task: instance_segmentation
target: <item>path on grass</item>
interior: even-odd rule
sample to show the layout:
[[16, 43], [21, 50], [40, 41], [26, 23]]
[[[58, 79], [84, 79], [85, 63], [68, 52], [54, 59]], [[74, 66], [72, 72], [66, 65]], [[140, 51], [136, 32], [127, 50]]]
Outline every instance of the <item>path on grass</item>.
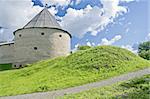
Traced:
[[95, 82], [93, 83], [87, 84], [80, 86], [69, 88], [55, 91], [39, 93], [28, 94], [22, 95], [13, 96], [5, 97], [0, 97], [0, 99], [56, 99], [56, 97], [61, 96], [63, 96], [65, 94], [72, 94], [77, 93], [88, 90], [92, 88], [102, 87], [106, 86], [119, 82], [132, 79], [136, 77], [140, 77], [147, 74], [150, 74], [150, 68], [148, 68], [146, 69], [141, 70], [134, 72], [132, 72], [125, 74], [115, 77], [113, 77], [109, 79], [104, 80], [99, 82]]

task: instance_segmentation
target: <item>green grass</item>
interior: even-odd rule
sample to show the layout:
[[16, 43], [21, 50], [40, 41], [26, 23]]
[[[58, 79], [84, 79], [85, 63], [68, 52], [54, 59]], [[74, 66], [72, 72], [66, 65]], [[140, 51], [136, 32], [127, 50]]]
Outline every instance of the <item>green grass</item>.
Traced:
[[67, 95], [63, 97], [59, 97], [59, 99], [149, 99], [150, 95], [150, 75], [145, 75], [145, 76], [138, 78], [134, 79], [124, 82], [116, 84], [113, 85], [100, 88], [97, 88], [86, 91], [80, 93]]
[[0, 64], [0, 71], [9, 70], [13, 69], [12, 68], [12, 64]]
[[115, 76], [125, 73], [141, 69], [148, 67], [150, 67], [150, 62], [141, 58], [134, 54], [124, 49], [118, 48], [119, 47], [105, 46], [98, 46], [98, 47], [87, 49], [88, 50], [79, 51], [71, 55], [66, 57], [62, 57], [39, 62], [31, 65], [29, 65], [29, 67], [18, 70], [12, 70], [4, 71], [0, 72], [0, 96], [7, 96], [21, 94], [37, 92], [49, 91], [59, 89], [66, 88], [74, 86], [82, 85], [88, 83], [98, 81]]

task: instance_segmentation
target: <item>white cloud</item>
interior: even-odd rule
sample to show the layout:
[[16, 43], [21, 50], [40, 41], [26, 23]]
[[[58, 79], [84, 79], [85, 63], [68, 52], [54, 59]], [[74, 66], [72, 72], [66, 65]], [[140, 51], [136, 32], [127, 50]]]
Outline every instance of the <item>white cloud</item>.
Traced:
[[119, 0], [101, 0], [102, 5], [103, 3], [103, 8], [95, 7], [91, 7], [89, 4], [86, 8], [78, 10], [71, 8], [70, 7], [67, 11], [67, 13], [64, 17], [60, 18], [63, 20], [60, 23], [63, 28], [67, 30], [75, 36], [81, 38], [88, 32], [91, 32], [91, 35], [96, 36], [98, 33], [99, 32], [103, 30], [108, 24], [113, 23], [115, 18], [124, 13], [127, 13], [127, 8], [119, 5]]
[[[62, 20], [61, 23], [60, 23], [63, 28], [67, 30], [75, 36], [78, 37], [83, 37], [84, 35], [84, 33], [85, 35], [87, 31], [90, 30], [90, 26], [91, 28], [93, 24], [94, 27], [93, 20], [94, 22], [98, 21], [98, 19], [93, 17], [95, 16], [94, 14], [98, 15], [95, 13], [93, 12], [95, 11], [90, 11], [94, 9], [90, 6], [88, 6], [84, 9], [78, 10], [71, 8], [70, 7], [67, 11], [67, 13], [63, 18], [62, 16]], [[98, 10], [94, 10], [98, 13], [99, 13], [98, 7], [96, 7], [94, 8]]]
[[87, 46], [92, 46], [91, 42], [88, 41], [87, 44]]
[[95, 46], [96, 45], [93, 41], [92, 44], [92, 46]]
[[[8, 0], [10, 1], [6, 0], [0, 0], [0, 26], [8, 28], [3, 30], [1, 30], [0, 39], [0, 40], [4, 40], [11, 41], [13, 38], [13, 32], [17, 29], [21, 28], [26, 24], [37, 14], [44, 8], [38, 6], [34, 6], [33, 8], [33, 2], [32, 4], [31, 0]], [[49, 10], [53, 15], [57, 13], [57, 9], [56, 11], [54, 7], [53, 7], [50, 9]]]
[[130, 2], [137, 1], [139, 0], [119, 0], [122, 2]]
[[130, 29], [131, 28], [126, 28], [125, 32], [128, 33]]
[[56, 7], [50, 7], [52, 8], [48, 9], [53, 16], [55, 16], [55, 15], [58, 11], [58, 10], [54, 8]]
[[77, 51], [79, 46], [81, 45], [79, 44], [78, 42], [72, 50], [73, 53]]
[[121, 46], [121, 47], [126, 49], [136, 54], [137, 54], [138, 50], [136, 50], [130, 45], [125, 45]]
[[76, 3], [77, 5], [81, 3], [82, 0], [76, 0]]
[[43, 4], [44, 5], [49, 4], [47, 5], [52, 5], [65, 6], [69, 4], [70, 4], [70, 0], [41, 0]]
[[147, 38], [149, 41], [150, 39], [150, 33], [148, 33]]
[[[71, 8], [67, 9], [67, 14], [63, 17], [59, 18], [62, 19], [61, 26], [77, 37], [83, 37], [87, 32], [91, 32], [91, 36], [92, 35], [96, 36], [97, 35], [99, 31], [103, 30], [109, 23], [113, 23], [113, 19], [122, 14], [127, 12], [127, 9], [124, 7], [119, 5], [119, 0], [114, 1], [112, 0], [101, 0], [102, 4], [103, 4], [104, 8], [94, 7], [92, 8], [89, 4], [86, 8], [78, 10]], [[3, 26], [8, 28], [3, 31], [3, 36], [5, 39], [9, 39], [12, 40], [12, 32], [15, 30], [19, 28], [21, 28], [34, 16], [39, 12], [43, 9], [42, 8], [37, 6], [35, 7], [31, 1], [32, 0], [23, 0], [25, 1], [17, 0], [8, 0], [10, 1], [4, 0], [0, 0], [0, 26]], [[52, 5], [66, 6], [66, 5], [70, 4], [70, 0], [43, 0], [43, 3], [46, 4], [46, 3]], [[54, 6], [53, 8], [49, 9], [53, 15], [57, 13], [57, 11]], [[80, 3], [82, 1], [80, 0], [76, 0], [76, 3]], [[1, 39], [2, 35], [0, 38]]]
[[150, 37], [150, 32], [148, 35], [149, 39]]
[[4, 30], [2, 27], [0, 30], [0, 34], [1, 34], [5, 31]]
[[31, 1], [32, 0], [23, 0], [25, 1], [17, 0], [8, 0], [10, 1], [4, 0], [0, 0], [0, 26], [8, 28], [9, 29], [4, 29], [3, 33], [0, 38], [2, 41], [2, 39], [5, 40], [12, 40], [13, 34], [12, 34], [14, 30], [19, 29], [17, 28], [22, 28], [35, 14], [39, 12], [40, 9], [41, 11], [41, 8], [39, 7], [33, 7], [33, 5]]
[[91, 35], [96, 36], [98, 33], [99, 32], [95, 30], [91, 30]]
[[111, 45], [122, 38], [122, 36], [120, 35], [116, 35], [115, 37], [110, 40], [106, 39], [108, 38], [103, 38], [100, 44], [98, 45]]
[[2, 26], [9, 27], [7, 28], [12, 27], [19, 27], [25, 25], [28, 20], [32, 17], [38, 12], [40, 11], [38, 10], [42, 8], [38, 7], [33, 7], [33, 5], [31, 1], [31, 0], [20, 1], [16, 0], [10, 0], [9, 2], [6, 0], [1, 0], [0, 3], [0, 19], [3, 19], [0, 21], [0, 25]]
[[150, 31], [145, 38], [146, 41], [150, 41]]
[[0, 28], [0, 42], [4, 41], [4, 35], [3, 37], [4, 29], [2, 28]]

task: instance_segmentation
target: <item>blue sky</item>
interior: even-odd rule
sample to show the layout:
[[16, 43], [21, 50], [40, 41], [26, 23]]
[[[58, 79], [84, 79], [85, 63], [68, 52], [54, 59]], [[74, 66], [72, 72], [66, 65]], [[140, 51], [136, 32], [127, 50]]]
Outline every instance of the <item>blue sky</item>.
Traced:
[[[143, 1], [139, 2], [133, 2], [126, 4], [121, 4], [127, 6], [129, 10], [129, 12], [115, 19], [116, 21], [116, 23], [114, 24], [110, 24], [107, 28], [102, 31], [95, 37], [96, 36], [86, 35], [82, 39], [74, 38], [73, 40], [74, 44], [77, 43], [84, 44], [86, 43], [86, 39], [97, 44], [99, 43], [102, 38], [106, 38], [111, 39], [116, 35], [121, 35], [122, 37], [123, 38], [118, 41], [117, 41], [112, 45], [120, 45], [118, 46], [127, 45], [133, 45], [137, 43], [142, 42], [147, 40], [148, 32], [149, 34], [148, 27], [148, 5], [147, 1]], [[122, 24], [119, 24], [120, 23]], [[109, 31], [106, 31], [107, 30]]]
[[[49, 9], [52, 9], [56, 18], [65, 30], [69, 31], [72, 35], [73, 36], [72, 41], [72, 48], [73, 50], [75, 46], [80, 45], [88, 45], [92, 46], [103, 45], [113, 45], [118, 46], [129, 49], [130, 50], [137, 50], [135, 49], [137, 45], [137, 44], [141, 42], [150, 40], [150, 32], [149, 27], [150, 21], [149, 19], [150, 15], [149, 0], [31, 0], [25, 0], [31, 2], [29, 3], [25, 2], [26, 6], [31, 3], [32, 3], [32, 7], [28, 7], [27, 11], [31, 10], [30, 12], [31, 14], [26, 16], [27, 18], [22, 22], [17, 20], [12, 22], [17, 22], [18, 22], [19, 26], [15, 26], [18, 28], [21, 27], [42, 9], [46, 3], [50, 6]], [[1, 32], [0, 39], [3, 40], [7, 40], [7, 39], [11, 40], [12, 36], [12, 32], [17, 28], [12, 28], [13, 25], [8, 26], [8, 24], [3, 24], [6, 22], [4, 21], [0, 23], [0, 27], [11, 27], [11, 29], [6, 30], [1, 28]], [[17, 6], [21, 8], [23, 6], [19, 6], [19, 4], [24, 4], [24, 0], [16, 5], [12, 5], [13, 2], [9, 3], [11, 1], [9, 0], [5, 0], [8, 5], [10, 8], [14, 6], [14, 7]], [[7, 11], [5, 13], [1, 11], [0, 14], [0, 18], [1, 20], [5, 20], [5, 15], [9, 15], [7, 14], [9, 10], [5, 10]], [[19, 14], [20, 18], [24, 18], [22, 14]], [[32, 9], [34, 12], [34, 14], [32, 14]], [[20, 26], [19, 22], [22, 23]], [[17, 2], [17, 0], [13, 1]], [[30, 17], [29, 19], [28, 17], [29, 15]], [[39, 9], [36, 11], [34, 10]], [[8, 22], [10, 21], [5, 21]]]

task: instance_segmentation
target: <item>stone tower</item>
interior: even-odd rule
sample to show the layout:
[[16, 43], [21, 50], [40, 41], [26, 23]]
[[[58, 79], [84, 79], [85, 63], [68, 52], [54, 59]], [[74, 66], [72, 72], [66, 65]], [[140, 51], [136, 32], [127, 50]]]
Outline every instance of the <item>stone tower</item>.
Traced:
[[37, 61], [55, 57], [68, 55], [70, 52], [70, 46], [71, 36], [67, 31], [63, 30], [57, 22], [55, 18], [51, 14], [48, 10], [49, 9], [45, 8], [28, 23], [22, 28], [15, 31], [14, 34], [15, 36], [14, 53], [16, 61], [13, 65], [15, 67], [20, 67], [26, 65], [24, 64], [29, 64]]

